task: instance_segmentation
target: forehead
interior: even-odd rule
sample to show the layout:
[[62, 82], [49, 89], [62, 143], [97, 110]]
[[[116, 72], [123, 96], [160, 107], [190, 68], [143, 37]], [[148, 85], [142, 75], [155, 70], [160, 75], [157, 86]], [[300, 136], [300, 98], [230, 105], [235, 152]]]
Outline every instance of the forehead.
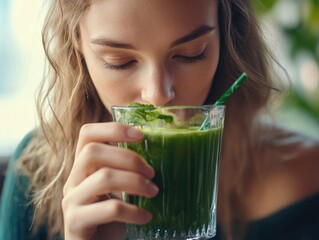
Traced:
[[83, 17], [80, 24], [83, 29], [88, 33], [90, 37], [112, 36], [124, 39], [138, 36], [147, 41], [154, 41], [155, 37], [161, 35], [162, 40], [165, 36], [171, 38], [178, 37], [204, 24], [217, 27], [217, 13], [217, 0], [100, 0], [94, 2]]

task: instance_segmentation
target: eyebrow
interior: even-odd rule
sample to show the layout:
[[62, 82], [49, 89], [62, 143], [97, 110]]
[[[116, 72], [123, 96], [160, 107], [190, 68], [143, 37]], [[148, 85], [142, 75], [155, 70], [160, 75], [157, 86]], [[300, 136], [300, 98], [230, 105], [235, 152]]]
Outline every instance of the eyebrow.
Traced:
[[196, 39], [211, 32], [216, 28], [211, 26], [205, 25], [203, 25], [198, 28], [194, 30], [188, 34], [184, 36], [179, 39], [178, 39], [171, 44], [171, 47], [185, 43]]
[[96, 45], [104, 46], [108, 46], [114, 48], [131, 49], [136, 49], [136, 48], [129, 44], [125, 43], [118, 42], [110, 40], [103, 38], [99, 38], [95, 39], [92, 39], [91, 42], [92, 43]]
[[[201, 26], [184, 36], [174, 41], [171, 45], [171, 47], [172, 47], [191, 41], [201, 37], [202, 36], [211, 32], [216, 28], [211, 26], [205, 25], [201, 25]], [[103, 38], [97, 38], [91, 40], [91, 43], [96, 45], [112, 47], [113, 48], [119, 48], [124, 49], [137, 50], [136, 49], [133, 45], [126, 43], [119, 42]]]

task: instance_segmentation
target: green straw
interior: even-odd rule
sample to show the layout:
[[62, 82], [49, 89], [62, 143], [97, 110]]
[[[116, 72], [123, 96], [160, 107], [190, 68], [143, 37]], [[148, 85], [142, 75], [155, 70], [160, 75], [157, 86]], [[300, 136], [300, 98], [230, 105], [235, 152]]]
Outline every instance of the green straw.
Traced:
[[[223, 105], [225, 102], [234, 92], [242, 83], [244, 83], [248, 76], [245, 72], [241, 74], [236, 80], [226, 91], [226, 92], [213, 104], [217, 106], [219, 105]], [[206, 128], [209, 123], [209, 116], [207, 116], [204, 121], [200, 128], [200, 130], [202, 130]]]

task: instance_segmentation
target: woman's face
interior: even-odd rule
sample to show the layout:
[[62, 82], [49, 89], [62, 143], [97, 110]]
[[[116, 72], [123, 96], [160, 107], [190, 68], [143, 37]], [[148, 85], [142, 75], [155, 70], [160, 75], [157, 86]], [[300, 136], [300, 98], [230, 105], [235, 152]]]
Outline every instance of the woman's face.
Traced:
[[84, 57], [94, 85], [103, 103], [109, 111], [112, 105], [127, 105], [131, 102], [137, 102], [151, 104], [158, 106], [169, 105], [198, 105], [203, 104], [209, 92], [219, 59], [219, 48], [218, 6], [217, 0], [102, 0], [94, 3], [83, 17], [80, 23], [81, 42], [79, 47]]

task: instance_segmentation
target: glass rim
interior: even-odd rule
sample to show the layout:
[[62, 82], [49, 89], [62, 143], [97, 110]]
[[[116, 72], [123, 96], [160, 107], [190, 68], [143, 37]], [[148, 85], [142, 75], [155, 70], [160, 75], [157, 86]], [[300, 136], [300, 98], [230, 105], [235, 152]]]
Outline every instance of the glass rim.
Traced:
[[[209, 104], [205, 105], [185, 105], [159, 106], [154, 106], [150, 107], [150, 110], [162, 109], [166, 110], [165, 109], [169, 110], [170, 109], [208, 109], [219, 108], [223, 108], [227, 107], [223, 104], [219, 105], [212, 104]], [[147, 107], [143, 106], [130, 106], [112, 105], [111, 108], [113, 110], [130, 110], [143, 109], [147, 109]]]

